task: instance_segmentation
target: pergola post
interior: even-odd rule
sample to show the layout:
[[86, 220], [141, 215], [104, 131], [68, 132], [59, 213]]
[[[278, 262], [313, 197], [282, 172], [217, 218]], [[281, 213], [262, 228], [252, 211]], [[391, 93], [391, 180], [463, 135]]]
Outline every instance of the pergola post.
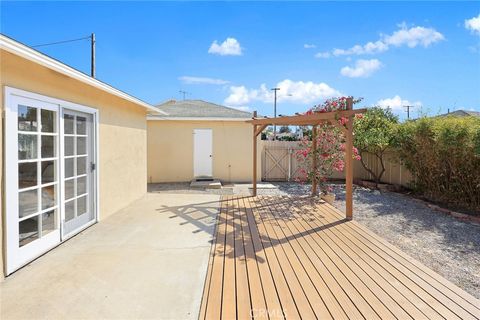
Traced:
[[313, 125], [312, 128], [312, 170], [313, 174], [312, 185], [312, 189], [311, 191], [313, 196], [317, 195], [317, 175], [316, 177], [317, 168], [317, 125]]
[[[346, 133], [345, 156], [346, 170], [345, 178], [346, 190], [346, 218], [351, 220], [353, 216], [353, 149], [353, 116], [349, 116], [348, 121], [346, 125], [347, 128]], [[353, 110], [353, 98], [347, 98], [346, 110]]]
[[[253, 126], [253, 179], [252, 183], [253, 183], [252, 195], [255, 196], [257, 195], [257, 126], [255, 123]], [[253, 111], [253, 117], [256, 118], [257, 116], [257, 111]]]

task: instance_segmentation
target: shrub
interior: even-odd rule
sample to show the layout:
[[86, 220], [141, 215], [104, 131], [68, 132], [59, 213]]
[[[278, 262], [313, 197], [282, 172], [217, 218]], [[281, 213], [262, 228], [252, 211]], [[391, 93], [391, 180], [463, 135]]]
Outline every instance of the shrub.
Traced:
[[[380, 183], [382, 177], [385, 171], [384, 159], [384, 155], [387, 149], [391, 147], [392, 142], [394, 138], [396, 126], [398, 123], [398, 117], [394, 115], [390, 109], [384, 109], [380, 107], [374, 107], [368, 109], [364, 115], [357, 115], [357, 119], [354, 123], [354, 145], [358, 148], [361, 158], [361, 165], [374, 177], [376, 184]], [[369, 167], [363, 156], [364, 153], [369, 153], [374, 155], [379, 161], [381, 168], [380, 172], [377, 175], [375, 168]]]
[[478, 211], [480, 207], [480, 118], [472, 117], [449, 117], [425, 118], [414, 121], [410, 121], [398, 126], [394, 142], [396, 150], [400, 158], [416, 178], [413, 186], [415, 190], [431, 200], [471, 209]]

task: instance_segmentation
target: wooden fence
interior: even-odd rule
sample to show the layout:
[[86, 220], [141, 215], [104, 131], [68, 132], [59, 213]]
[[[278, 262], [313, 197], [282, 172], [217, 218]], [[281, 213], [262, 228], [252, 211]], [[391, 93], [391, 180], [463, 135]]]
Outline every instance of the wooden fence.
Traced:
[[[267, 141], [263, 140], [259, 145], [259, 149], [261, 153], [262, 173], [262, 181], [295, 181], [299, 176], [300, 166], [296, 156], [296, 151], [300, 149], [299, 142], [293, 141]], [[402, 165], [393, 158], [393, 155], [387, 155], [385, 162], [385, 171], [381, 180], [385, 183], [408, 186], [412, 179], [411, 173]], [[369, 180], [373, 179], [372, 175], [364, 169], [360, 161], [354, 161], [354, 179], [363, 179]], [[365, 154], [364, 159], [370, 168], [374, 168], [376, 172], [380, 172], [380, 165], [376, 157], [370, 154]], [[334, 172], [330, 178], [335, 179], [345, 179], [345, 172]]]

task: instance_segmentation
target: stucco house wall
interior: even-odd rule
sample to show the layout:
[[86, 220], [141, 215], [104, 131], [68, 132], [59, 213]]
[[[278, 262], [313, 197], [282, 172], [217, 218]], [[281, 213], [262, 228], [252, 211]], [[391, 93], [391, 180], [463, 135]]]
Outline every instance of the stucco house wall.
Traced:
[[[253, 134], [252, 125], [243, 121], [219, 121], [207, 120], [197, 121], [175, 120], [148, 120], [147, 125], [147, 158], [148, 182], [152, 183], [167, 182], [181, 182], [190, 181], [194, 178], [193, 167], [194, 156], [193, 151], [193, 129], [212, 129], [213, 143], [212, 165], [214, 178], [229, 182], [252, 182]], [[257, 162], [258, 170], [257, 180], [261, 178], [260, 161], [260, 152], [258, 152]]]
[[[5, 109], [4, 90], [5, 86], [12, 87], [84, 105], [99, 110], [99, 189], [100, 207], [99, 218], [103, 219], [146, 194], [147, 176], [146, 158], [147, 150], [146, 109], [134, 103], [69, 77], [26, 59], [0, 49], [1, 88], [0, 96], [2, 115]], [[1, 171], [1, 200], [0, 231], [3, 235], [5, 231], [5, 217], [4, 210], [5, 206], [4, 191], [4, 170], [3, 121], [0, 129], [2, 157], [0, 157]], [[0, 246], [2, 250], [2, 257], [0, 261], [0, 279], [3, 279], [4, 271], [3, 261], [6, 254], [2, 236], [0, 240]]]

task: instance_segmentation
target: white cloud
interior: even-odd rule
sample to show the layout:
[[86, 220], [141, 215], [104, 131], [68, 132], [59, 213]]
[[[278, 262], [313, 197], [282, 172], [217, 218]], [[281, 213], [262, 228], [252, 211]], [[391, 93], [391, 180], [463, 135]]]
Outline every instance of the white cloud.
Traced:
[[312, 44], [304, 44], [304, 48], [307, 49], [317, 48], [316, 47], [316, 45]]
[[353, 78], [362, 77], [368, 77], [376, 71], [382, 67], [382, 63], [378, 59], [365, 60], [361, 59], [356, 61], [354, 67], [346, 66], [341, 69], [340, 73], [344, 76]]
[[186, 84], [203, 84], [222, 85], [227, 84], [230, 82], [229, 81], [221, 79], [212, 78], [204, 77], [184, 76], [177, 78], [181, 81]]
[[366, 44], [362, 46], [363, 45], [356, 45], [349, 49], [334, 49], [331, 53], [335, 56], [350, 55], [356, 55], [371, 54], [380, 53], [388, 50], [388, 45], [386, 44], [382, 41], [379, 40], [375, 42], [369, 42]]
[[411, 48], [413, 48], [419, 45], [427, 47], [436, 42], [444, 40], [445, 38], [441, 33], [432, 28], [428, 28], [416, 26], [409, 29], [403, 27], [399, 30], [394, 32], [392, 35], [384, 37], [384, 41], [387, 45], [400, 46], [406, 45]]
[[479, 35], [480, 35], [480, 14], [476, 17], [474, 17], [470, 19], [465, 20], [465, 28], [469, 30], [473, 33]]
[[211, 45], [208, 51], [208, 53], [225, 56], [223, 55], [242, 55], [242, 48], [239, 42], [234, 38], [230, 38], [229, 36], [223, 43], [219, 44], [218, 43], [216, 39]]
[[390, 108], [395, 111], [404, 111], [404, 106], [410, 105], [409, 106], [421, 107], [422, 103], [419, 101], [413, 102], [409, 102], [411, 101], [403, 99], [398, 95], [396, 95], [392, 98], [388, 98], [377, 101], [376, 105], [377, 105], [383, 108]]
[[329, 58], [331, 56], [330, 52], [320, 52], [314, 55], [316, 56], [314, 57], [319, 58]]
[[315, 56], [319, 58], [327, 58], [331, 55], [336, 56], [355, 55], [376, 54], [384, 52], [388, 50], [393, 46], [394, 47], [406, 46], [412, 48], [419, 46], [428, 47], [434, 43], [444, 40], [445, 38], [441, 33], [432, 28], [428, 28], [419, 26], [408, 28], [405, 23], [399, 25], [400, 29], [394, 32], [390, 35], [381, 35], [379, 40], [373, 42], [369, 42], [363, 45], [358, 44], [348, 49], [334, 49], [330, 52], [320, 52]]
[[232, 107], [234, 108], [241, 111], [249, 112], [251, 111], [250, 107], [246, 106], [235, 106], [237, 107]]
[[[286, 78], [275, 86], [281, 89], [277, 93], [277, 101], [280, 102], [287, 101], [293, 103], [309, 103], [316, 102], [319, 100], [341, 95], [341, 93], [324, 82], [316, 83], [309, 81], [293, 81]], [[258, 89], [249, 89], [244, 86], [230, 86], [230, 95], [224, 100], [225, 105], [244, 106], [256, 101], [259, 101], [265, 103], [272, 103], [275, 94], [265, 84], [261, 84]]]

